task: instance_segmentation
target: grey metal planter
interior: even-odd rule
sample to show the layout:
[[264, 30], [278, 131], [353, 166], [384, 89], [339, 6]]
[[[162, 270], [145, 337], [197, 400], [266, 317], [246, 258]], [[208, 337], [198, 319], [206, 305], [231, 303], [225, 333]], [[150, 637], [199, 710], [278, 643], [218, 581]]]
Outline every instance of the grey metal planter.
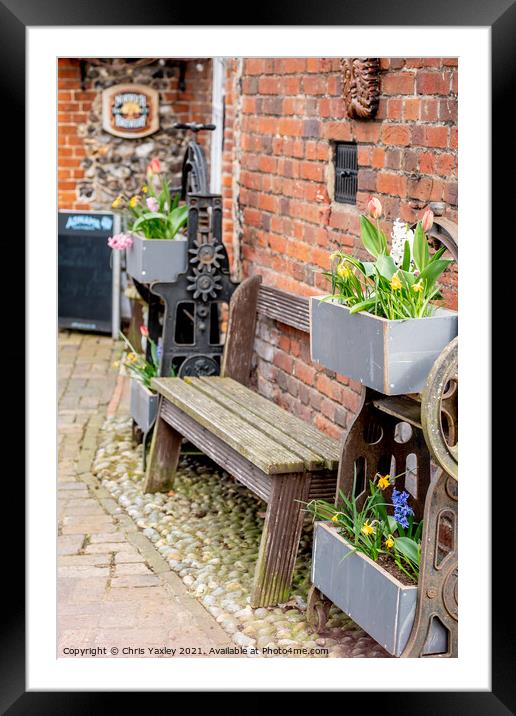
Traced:
[[154, 423], [156, 419], [158, 407], [158, 402], [159, 396], [147, 388], [139, 381], [133, 378], [131, 382], [131, 415], [133, 419], [144, 433], [147, 433]]
[[127, 273], [141, 283], [151, 283], [157, 281], [172, 283], [176, 281], [178, 276], [186, 270], [188, 241], [183, 235], [178, 235], [173, 239], [146, 239], [132, 232], [133, 245], [126, 250], [126, 261]]
[[[409, 638], [414, 621], [417, 593], [417, 586], [405, 586], [365, 555], [357, 552], [346, 556], [353, 548], [330, 524], [319, 522], [315, 524], [312, 567], [312, 583], [390, 653], [396, 656], [401, 655]], [[426, 646], [426, 653], [441, 653], [447, 650], [447, 639], [444, 627], [435, 619]]]
[[454, 311], [438, 308], [432, 317], [418, 319], [390, 320], [364, 312], [350, 314], [349, 308], [333, 300], [324, 301], [319, 297], [310, 297], [310, 333], [311, 355], [313, 361], [387, 395], [394, 395], [420, 392], [435, 361], [446, 345], [458, 334], [458, 314]]

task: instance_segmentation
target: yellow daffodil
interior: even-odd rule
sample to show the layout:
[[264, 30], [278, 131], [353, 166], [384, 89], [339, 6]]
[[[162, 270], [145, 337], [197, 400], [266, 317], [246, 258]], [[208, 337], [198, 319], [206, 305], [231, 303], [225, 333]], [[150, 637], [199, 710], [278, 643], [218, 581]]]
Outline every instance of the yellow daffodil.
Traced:
[[129, 205], [131, 208], [135, 208], [139, 201], [139, 197], [138, 195], [134, 195], [129, 201]]
[[391, 288], [394, 290], [399, 290], [402, 288], [402, 284], [400, 279], [397, 273], [395, 273], [392, 278], [391, 281]]
[[337, 275], [344, 280], [348, 279], [352, 274], [351, 270], [350, 269], [345, 261], [341, 261], [343, 262], [340, 262], [337, 268]]
[[369, 524], [369, 520], [366, 520], [361, 530], [362, 533], [367, 536], [374, 534], [375, 530], [375, 529], [373, 525]]
[[385, 547], [388, 549], [392, 549], [392, 548], [394, 545], [394, 540], [392, 536], [393, 535], [389, 535], [387, 539], [385, 541]]
[[147, 185], [143, 185], [141, 189], [142, 193], [148, 193], [148, 187]]
[[417, 292], [421, 292], [425, 289], [424, 288], [422, 281], [419, 281], [412, 286], [412, 290], [417, 293]]
[[130, 352], [127, 356], [127, 362], [131, 364], [134, 363], [136, 363], [138, 359], [138, 357], [135, 352]]
[[339, 516], [340, 515], [336, 514], [332, 516], [331, 521], [335, 523], [338, 522]]
[[119, 208], [122, 205], [123, 199], [122, 195], [118, 195], [112, 203], [112, 208], [115, 209]]
[[119, 367], [120, 363], [120, 361], [116, 360], [112, 363], [112, 367], [115, 369]]
[[383, 490], [384, 489], [390, 486], [390, 475], [388, 474], [384, 476], [380, 476], [380, 477], [377, 484], [378, 484], [379, 489]]

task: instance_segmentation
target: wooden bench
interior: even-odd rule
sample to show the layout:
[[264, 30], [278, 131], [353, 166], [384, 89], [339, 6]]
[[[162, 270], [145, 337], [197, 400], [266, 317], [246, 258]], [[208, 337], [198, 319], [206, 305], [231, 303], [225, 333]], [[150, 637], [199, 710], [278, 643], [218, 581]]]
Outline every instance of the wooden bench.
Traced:
[[303, 523], [303, 503], [314, 498], [334, 499], [340, 446], [315, 428], [248, 388], [251, 369], [257, 310], [290, 324], [306, 322], [306, 315], [295, 297], [285, 293], [276, 303], [268, 290], [261, 291], [259, 277], [252, 277], [242, 283], [232, 297], [229, 313], [228, 331], [222, 364], [221, 377], [186, 378], [157, 378], [151, 383], [160, 395], [160, 404], [147, 467], [145, 490], [149, 492], [166, 491], [172, 488], [183, 437], [190, 441], [230, 474], [268, 504], [255, 573], [251, 602], [252, 606], [268, 606], [287, 601]]

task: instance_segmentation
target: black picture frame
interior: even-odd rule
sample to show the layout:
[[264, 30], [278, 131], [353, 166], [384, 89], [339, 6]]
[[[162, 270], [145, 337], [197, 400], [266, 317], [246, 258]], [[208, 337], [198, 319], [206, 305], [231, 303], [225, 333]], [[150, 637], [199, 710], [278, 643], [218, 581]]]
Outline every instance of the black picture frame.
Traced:
[[[514, 194], [511, 184], [503, 184], [503, 166], [513, 167], [514, 141], [510, 134], [512, 97], [515, 84], [514, 41], [516, 34], [516, 7], [513, 0], [492, 0], [478, 4], [465, 0], [433, 0], [425, 3], [401, 0], [391, 4], [382, 0], [305, 0], [302, 4], [289, 0], [280, 3], [264, 0], [254, 14], [254, 25], [286, 25], [483, 26], [492, 28], [492, 155], [493, 159], [492, 236], [502, 237], [507, 228], [502, 218], [507, 216], [507, 194]], [[4, 137], [15, 135], [17, 143], [16, 157], [2, 171], [3, 197], [15, 186], [24, 187], [23, 128], [25, 124], [25, 31], [28, 26], [135, 25], [231, 25], [247, 23], [221, 22], [221, 6], [184, 7], [159, 0], [147, 0], [141, 3], [94, 0], [84, 3], [59, 0], [0, 0], [0, 84], [6, 107], [0, 114]], [[501, 518], [493, 531], [492, 660], [492, 692], [412, 692], [409, 698], [399, 698], [390, 693], [369, 692], [365, 704], [368, 711], [419, 714], [499, 714], [516, 713], [514, 614], [512, 590], [506, 588], [507, 569], [512, 565], [511, 523]], [[103, 712], [94, 693], [25, 692], [25, 635], [23, 545], [18, 538], [16, 546], [3, 552], [4, 574], [9, 574], [3, 596], [9, 598], [2, 611], [7, 623], [3, 633], [0, 663], [0, 708], [2, 713], [18, 714], [51, 712], [57, 714]], [[502, 490], [511, 490], [513, 469], [504, 446], [510, 445], [510, 419], [498, 424], [497, 442], [493, 447], [493, 505]], [[9, 293], [11, 314], [15, 303], [16, 316], [24, 316], [24, 297], [18, 274]], [[9, 358], [22, 367], [25, 351], [23, 331], [18, 328], [16, 341], [8, 341]], [[24, 505], [24, 484], [18, 479], [9, 481], [9, 500]], [[19, 432], [23, 421], [23, 400], [19, 399], [9, 421]], [[17, 265], [25, 264], [24, 246], [18, 236]], [[493, 348], [501, 347], [501, 335], [493, 343]], [[111, 704], [119, 695], [105, 694]], [[9, 440], [3, 459], [8, 463]], [[339, 709], [345, 705], [348, 694], [339, 703]], [[480, 535], [471, 535], [473, 546]], [[199, 18], [202, 13], [202, 23], [191, 23]], [[498, 393], [505, 388], [499, 384]]]

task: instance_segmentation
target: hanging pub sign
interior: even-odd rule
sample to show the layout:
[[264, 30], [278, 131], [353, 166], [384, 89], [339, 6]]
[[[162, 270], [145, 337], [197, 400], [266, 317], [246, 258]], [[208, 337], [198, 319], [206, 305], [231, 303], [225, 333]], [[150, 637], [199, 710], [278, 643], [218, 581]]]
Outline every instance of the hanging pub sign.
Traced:
[[159, 127], [159, 96], [158, 91], [145, 85], [133, 84], [121, 84], [105, 89], [102, 94], [102, 111], [103, 129], [116, 136], [124, 138], [140, 138], [156, 132]]

